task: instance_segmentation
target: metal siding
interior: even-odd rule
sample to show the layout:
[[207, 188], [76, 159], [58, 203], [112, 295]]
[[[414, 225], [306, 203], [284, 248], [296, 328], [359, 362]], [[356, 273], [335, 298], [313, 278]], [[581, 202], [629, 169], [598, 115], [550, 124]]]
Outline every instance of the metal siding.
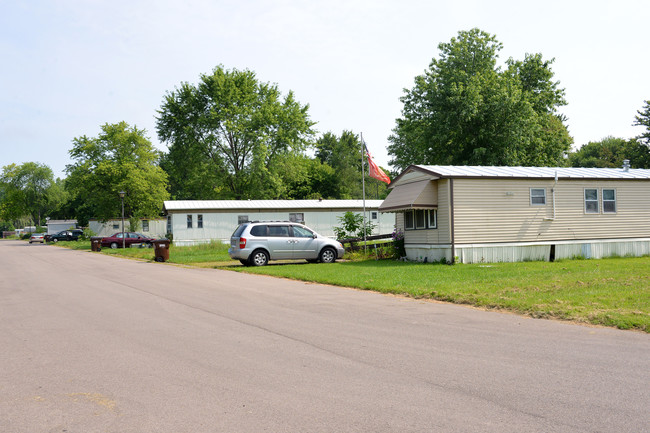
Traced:
[[[553, 180], [462, 179], [456, 179], [454, 184], [456, 243], [519, 242], [577, 239], [599, 239], [650, 236], [650, 189], [645, 181], [591, 180], [560, 180], [556, 187], [556, 217], [554, 221], [545, 220], [553, 217]], [[617, 214], [584, 214], [584, 188], [613, 188], [617, 190]], [[543, 206], [530, 206], [529, 188], [547, 188], [547, 204]]]
[[[247, 215], [249, 220], [272, 221], [288, 221], [290, 211], [272, 212], [254, 212], [244, 210], [207, 212], [177, 212], [171, 213], [174, 239], [174, 243], [180, 245], [186, 245], [214, 240], [227, 241], [237, 226], [238, 215]], [[340, 225], [339, 218], [348, 210], [342, 210], [335, 212], [328, 211], [314, 212], [301, 211], [304, 213], [305, 224], [323, 236], [334, 237], [333, 227]], [[394, 226], [390, 216], [395, 214], [385, 214], [373, 234], [385, 234], [392, 233]], [[193, 228], [188, 230], [186, 222], [186, 215], [193, 215]], [[203, 229], [198, 229], [196, 225], [198, 213], [203, 215]], [[374, 210], [367, 210], [368, 216]]]

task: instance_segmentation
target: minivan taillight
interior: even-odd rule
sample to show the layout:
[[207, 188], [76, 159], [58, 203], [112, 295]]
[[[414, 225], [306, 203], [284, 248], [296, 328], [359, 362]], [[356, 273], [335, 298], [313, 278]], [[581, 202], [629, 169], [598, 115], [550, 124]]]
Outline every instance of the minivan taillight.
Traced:
[[246, 239], [244, 238], [240, 238], [239, 243], [239, 247], [240, 249], [244, 249], [246, 245]]

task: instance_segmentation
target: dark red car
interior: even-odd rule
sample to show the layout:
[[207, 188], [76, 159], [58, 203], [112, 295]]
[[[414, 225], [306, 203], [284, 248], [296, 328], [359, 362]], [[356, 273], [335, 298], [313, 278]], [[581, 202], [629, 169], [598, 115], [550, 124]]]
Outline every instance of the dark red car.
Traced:
[[111, 236], [102, 238], [101, 243], [101, 247], [119, 248], [123, 247], [123, 242], [127, 248], [135, 244], [137, 244], [143, 247], [151, 247], [154, 239], [148, 237], [142, 234], [134, 232], [124, 232], [124, 243], [122, 238], [123, 232], [118, 232]]

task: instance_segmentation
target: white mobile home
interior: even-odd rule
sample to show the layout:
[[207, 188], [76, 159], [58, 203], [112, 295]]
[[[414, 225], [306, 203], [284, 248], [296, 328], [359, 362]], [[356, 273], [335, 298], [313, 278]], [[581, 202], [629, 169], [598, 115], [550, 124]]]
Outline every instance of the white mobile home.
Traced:
[[69, 220], [55, 220], [49, 219], [51, 220], [47, 220], [47, 234], [55, 234], [61, 231], [70, 229], [71, 228], [77, 228], [77, 219]]
[[[167, 225], [165, 219], [140, 219], [139, 228], [137, 231], [144, 235], [155, 239], [164, 238], [167, 233]], [[122, 231], [122, 221], [120, 217], [119, 219], [112, 219], [104, 222], [94, 219], [89, 219], [89, 229], [97, 236], [106, 237]], [[124, 231], [130, 231], [129, 219], [125, 219], [124, 224]]]
[[391, 192], [379, 208], [383, 212], [396, 213], [396, 227], [404, 232], [406, 254], [410, 260], [427, 261], [456, 261], [464, 263], [537, 260], [551, 260], [576, 257], [595, 258], [617, 255], [650, 255], [650, 170], [633, 169], [441, 166], [414, 165], [409, 167], [390, 184]]
[[[237, 226], [243, 222], [259, 220], [292, 221], [303, 223], [322, 235], [334, 237], [333, 228], [341, 225], [339, 219], [348, 211], [363, 214], [363, 200], [196, 200], [164, 201], [164, 210], [167, 215], [167, 232], [172, 233], [174, 245], [188, 245], [215, 240], [228, 241]], [[395, 217], [391, 214], [381, 214], [378, 209], [383, 200], [365, 200], [366, 219], [375, 225], [374, 234], [392, 233], [395, 223]]]

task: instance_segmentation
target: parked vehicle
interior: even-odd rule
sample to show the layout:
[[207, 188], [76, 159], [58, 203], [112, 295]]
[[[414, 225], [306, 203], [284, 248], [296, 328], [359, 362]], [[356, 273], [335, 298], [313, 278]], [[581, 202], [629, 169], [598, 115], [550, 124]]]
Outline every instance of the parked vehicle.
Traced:
[[130, 247], [133, 245], [138, 244], [143, 247], [151, 247], [154, 239], [148, 237], [142, 234], [134, 232], [124, 232], [124, 239], [122, 238], [123, 232], [118, 232], [111, 236], [102, 238], [101, 243], [101, 247], [109, 247], [114, 249], [121, 248], [124, 243], [126, 247]]
[[271, 260], [296, 259], [305, 259], [310, 262], [316, 262], [331, 263], [343, 256], [345, 251], [341, 243], [318, 234], [304, 225], [287, 221], [273, 222], [256, 221], [240, 224], [231, 236], [230, 247], [228, 251], [231, 258], [239, 260], [243, 264], [249, 266], [264, 266]]
[[45, 240], [48, 242], [53, 242], [55, 243], [59, 241], [75, 241], [79, 239], [83, 234], [83, 230], [79, 229], [73, 229], [69, 230], [64, 230], [52, 235], [46, 235]]
[[42, 233], [33, 233], [30, 237], [29, 242], [30, 244], [34, 242], [44, 243], [44, 234]]

